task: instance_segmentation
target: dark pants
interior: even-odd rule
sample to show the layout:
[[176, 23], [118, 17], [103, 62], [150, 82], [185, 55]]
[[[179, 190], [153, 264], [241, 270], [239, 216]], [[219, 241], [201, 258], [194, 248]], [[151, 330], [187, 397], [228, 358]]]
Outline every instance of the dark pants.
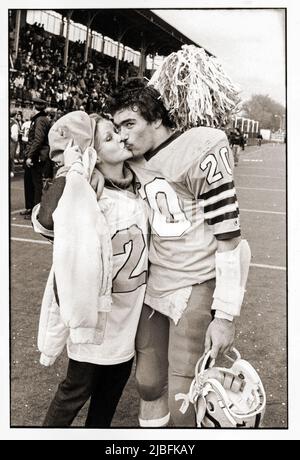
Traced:
[[86, 427], [105, 428], [109, 427], [122, 394], [124, 388], [130, 375], [133, 362], [133, 357], [131, 360], [124, 363], [113, 365], [97, 365], [89, 363], [75, 361], [70, 358], [69, 362], [66, 379], [58, 385], [58, 389], [50, 405], [43, 424], [44, 427], [69, 427], [80, 410], [91, 396], [87, 418], [85, 424]]
[[43, 186], [43, 174], [44, 162], [39, 162], [30, 167], [25, 164], [24, 169], [24, 182], [25, 204], [25, 209], [33, 209], [33, 207], [41, 201], [42, 192]]
[[19, 160], [20, 162], [24, 160], [25, 156], [26, 146], [27, 148], [27, 142], [25, 142], [21, 140], [20, 142], [19, 140], [20, 147], [19, 156]]
[[16, 153], [17, 146], [17, 142], [13, 142], [11, 139], [10, 144], [9, 152], [10, 168], [10, 172], [14, 172], [15, 168], [14, 161]]

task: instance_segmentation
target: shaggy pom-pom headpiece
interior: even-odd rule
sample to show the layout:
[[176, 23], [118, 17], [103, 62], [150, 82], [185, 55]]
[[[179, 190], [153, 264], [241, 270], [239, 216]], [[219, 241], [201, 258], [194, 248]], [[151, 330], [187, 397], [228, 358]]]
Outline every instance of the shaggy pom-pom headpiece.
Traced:
[[232, 115], [237, 112], [240, 100], [238, 88], [224, 71], [216, 58], [208, 55], [204, 49], [191, 45], [183, 45], [180, 51], [171, 54], [165, 58], [161, 65], [154, 73], [148, 84], [153, 86], [160, 94], [163, 102], [169, 113], [170, 117], [178, 129], [182, 130], [201, 125], [219, 127], [226, 125]]

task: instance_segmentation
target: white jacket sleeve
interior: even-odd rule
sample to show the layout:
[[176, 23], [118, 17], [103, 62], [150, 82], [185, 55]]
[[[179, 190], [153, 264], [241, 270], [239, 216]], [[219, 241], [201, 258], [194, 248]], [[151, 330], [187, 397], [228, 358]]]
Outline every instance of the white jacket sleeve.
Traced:
[[19, 129], [17, 125], [18, 124], [14, 124], [13, 126], [12, 124], [11, 131], [11, 137], [14, 142], [17, 142], [18, 141]]
[[41, 353], [40, 363], [45, 366], [49, 366], [53, 364], [62, 351], [67, 341], [69, 335], [69, 331], [62, 321], [60, 316], [59, 307], [56, 302], [55, 299], [53, 287], [53, 282], [54, 272], [52, 267], [49, 274], [43, 297], [40, 316], [38, 335], [38, 348]]
[[58, 294], [61, 318], [63, 322], [70, 330], [70, 338], [73, 343], [98, 343], [96, 331], [99, 311], [110, 311], [111, 305], [112, 265], [112, 250], [109, 229], [104, 216], [99, 209], [95, 193], [85, 177], [72, 167], [66, 177], [66, 184], [63, 194], [53, 215], [55, 236], [54, 241], [53, 262]]

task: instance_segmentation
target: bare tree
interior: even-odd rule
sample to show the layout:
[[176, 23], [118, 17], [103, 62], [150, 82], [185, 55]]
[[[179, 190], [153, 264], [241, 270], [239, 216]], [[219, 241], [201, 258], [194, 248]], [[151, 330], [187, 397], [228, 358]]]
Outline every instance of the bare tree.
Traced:
[[252, 95], [251, 99], [243, 104], [243, 109], [245, 114], [248, 118], [253, 119], [259, 121], [260, 127], [268, 129], [277, 130], [285, 127], [280, 124], [284, 122], [283, 121], [285, 116], [285, 108], [280, 104], [272, 99], [267, 95], [262, 95], [258, 94], [256, 95]]

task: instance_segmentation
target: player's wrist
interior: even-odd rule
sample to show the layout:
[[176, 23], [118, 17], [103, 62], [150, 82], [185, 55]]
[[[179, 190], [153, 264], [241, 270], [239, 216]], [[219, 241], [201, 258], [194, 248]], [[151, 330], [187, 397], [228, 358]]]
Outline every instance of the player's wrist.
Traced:
[[234, 321], [234, 316], [220, 310], [217, 309], [216, 308], [214, 317], [219, 319], [223, 319], [232, 322]]

